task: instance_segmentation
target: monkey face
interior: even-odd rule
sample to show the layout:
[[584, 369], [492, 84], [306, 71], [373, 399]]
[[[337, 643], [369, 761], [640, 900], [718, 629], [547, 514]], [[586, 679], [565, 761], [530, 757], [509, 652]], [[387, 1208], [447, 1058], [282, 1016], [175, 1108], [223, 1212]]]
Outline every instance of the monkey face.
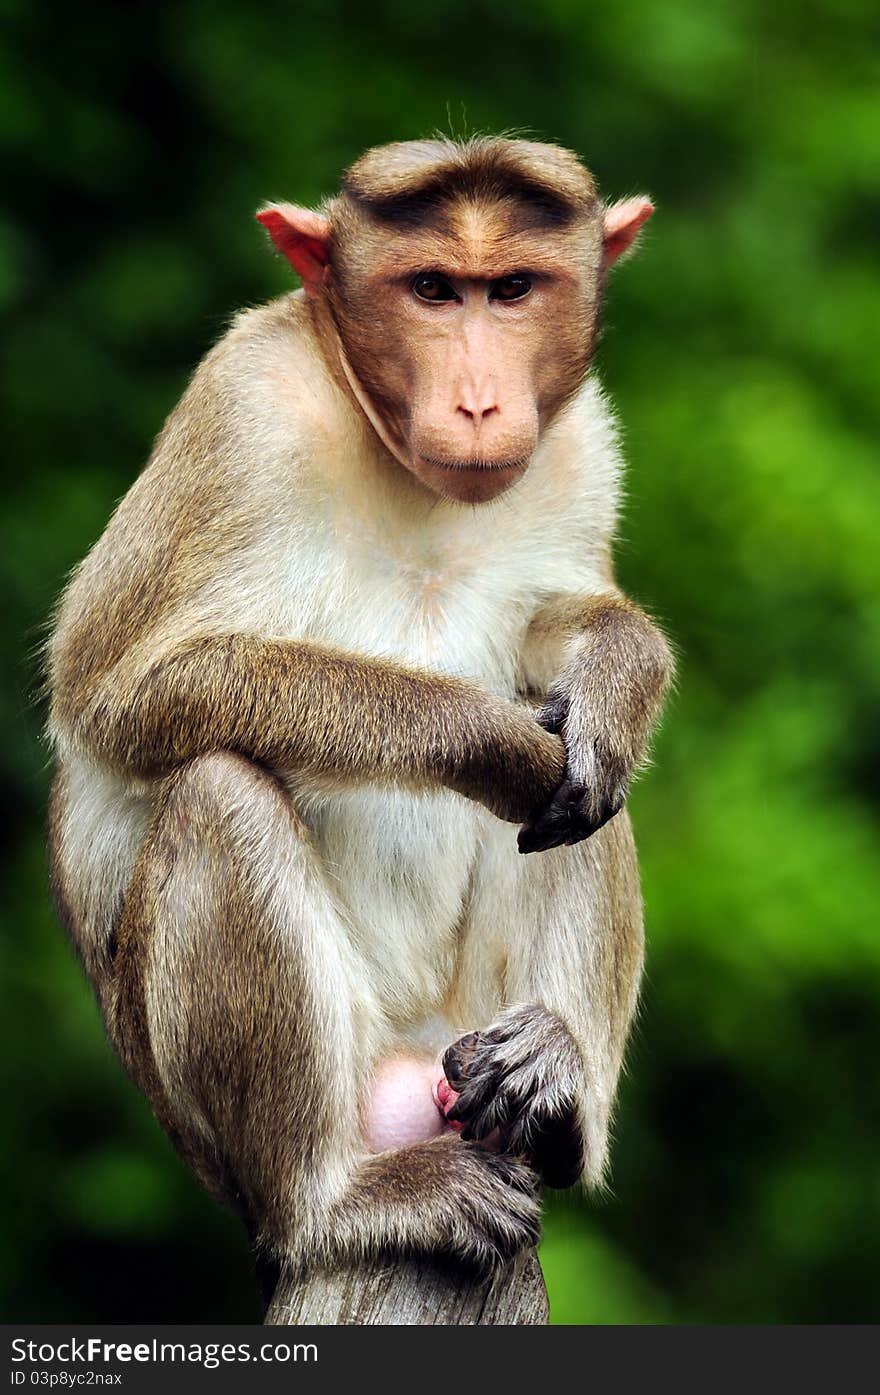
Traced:
[[551, 234], [517, 228], [517, 210], [495, 206], [462, 208], [447, 228], [386, 235], [380, 259], [363, 278], [345, 277], [343, 303], [344, 341], [355, 376], [382, 422], [394, 455], [433, 492], [464, 502], [477, 503], [494, 498], [515, 483], [527, 469], [544, 430], [587, 373], [593, 343], [601, 240], [598, 227]]
[[319, 315], [329, 308], [336, 341], [334, 348], [356, 399], [391, 453], [432, 492], [471, 504], [497, 497], [523, 475], [548, 424], [577, 390], [588, 371], [595, 341], [601, 286], [609, 265], [629, 247], [653, 206], [643, 196], [603, 209], [589, 173], [571, 152], [533, 142], [476, 138], [461, 145], [446, 141], [406, 142], [370, 150], [346, 174], [342, 193], [319, 214], [289, 205], [267, 206], [257, 216], [300, 275]]

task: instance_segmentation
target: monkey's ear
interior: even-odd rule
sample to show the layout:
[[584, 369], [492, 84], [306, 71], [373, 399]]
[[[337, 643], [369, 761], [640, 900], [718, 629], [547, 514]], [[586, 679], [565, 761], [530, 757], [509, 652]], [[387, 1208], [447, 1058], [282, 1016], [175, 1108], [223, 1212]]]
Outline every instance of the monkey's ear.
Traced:
[[637, 196], [613, 204], [605, 209], [603, 221], [604, 265], [605, 270], [625, 251], [631, 246], [641, 227], [655, 210], [651, 200], [644, 196]]
[[257, 220], [265, 227], [278, 250], [284, 255], [302, 279], [306, 293], [315, 295], [322, 284], [329, 254], [330, 225], [327, 219], [313, 211], [286, 203], [267, 206], [256, 213]]

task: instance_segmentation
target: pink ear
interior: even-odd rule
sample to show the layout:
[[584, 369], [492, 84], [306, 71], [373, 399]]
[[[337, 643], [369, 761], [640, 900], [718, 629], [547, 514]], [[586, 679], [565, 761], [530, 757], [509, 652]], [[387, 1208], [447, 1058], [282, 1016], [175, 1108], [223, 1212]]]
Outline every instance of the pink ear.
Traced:
[[313, 211], [288, 204], [278, 204], [265, 207], [256, 214], [257, 220], [265, 227], [277, 248], [287, 259], [301, 278], [308, 294], [316, 294], [322, 283], [327, 262], [330, 227], [328, 220]]
[[639, 230], [655, 210], [650, 200], [644, 196], [637, 196], [609, 206], [605, 211], [603, 223], [604, 249], [604, 267], [608, 267], [632, 244]]

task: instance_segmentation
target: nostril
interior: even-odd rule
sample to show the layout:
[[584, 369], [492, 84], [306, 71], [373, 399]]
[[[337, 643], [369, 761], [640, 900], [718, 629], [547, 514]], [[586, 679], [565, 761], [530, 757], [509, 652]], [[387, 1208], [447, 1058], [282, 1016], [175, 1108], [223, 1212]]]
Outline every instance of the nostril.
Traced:
[[495, 405], [477, 409], [473, 409], [463, 405], [459, 405], [456, 409], [470, 420], [475, 421], [483, 421], [488, 417], [498, 412], [499, 408]]

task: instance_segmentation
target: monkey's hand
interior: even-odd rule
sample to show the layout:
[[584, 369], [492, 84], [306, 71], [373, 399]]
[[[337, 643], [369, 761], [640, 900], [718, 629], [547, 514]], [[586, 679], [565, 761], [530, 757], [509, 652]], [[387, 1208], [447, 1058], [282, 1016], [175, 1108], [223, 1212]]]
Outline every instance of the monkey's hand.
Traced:
[[539, 714], [525, 705], [497, 699], [487, 693], [473, 713], [457, 769], [445, 780], [450, 787], [480, 802], [501, 820], [519, 823], [544, 807], [562, 780], [566, 766], [565, 744], [559, 733], [551, 732], [538, 720]]
[[544, 1182], [553, 1187], [572, 1186], [584, 1168], [584, 1148], [576, 1101], [586, 1085], [583, 1058], [575, 1039], [560, 1018], [540, 1005], [509, 1007], [488, 1030], [468, 1033], [448, 1048], [442, 1060], [446, 1078], [458, 1097], [446, 1115], [449, 1122], [462, 1124], [461, 1139], [482, 1141], [506, 1152], [527, 1158]]
[[549, 800], [519, 832], [518, 847], [521, 853], [543, 851], [562, 845], [571, 846], [591, 836], [613, 818], [624, 805], [637, 754], [633, 751], [624, 749], [628, 742], [611, 743], [610, 734], [602, 734], [600, 723], [591, 718], [590, 705], [572, 700], [568, 692], [555, 688], [538, 714], [538, 721], [548, 731], [563, 735], [567, 758], [563, 780]]
[[428, 1146], [447, 1152], [452, 1167], [443, 1185], [444, 1200], [448, 1211], [448, 1231], [443, 1242], [450, 1251], [483, 1272], [491, 1272], [495, 1267], [508, 1261], [524, 1248], [537, 1245], [540, 1239], [541, 1195], [539, 1176], [526, 1159], [505, 1153], [496, 1153], [473, 1142], [460, 1142], [455, 1136], [438, 1140]]

